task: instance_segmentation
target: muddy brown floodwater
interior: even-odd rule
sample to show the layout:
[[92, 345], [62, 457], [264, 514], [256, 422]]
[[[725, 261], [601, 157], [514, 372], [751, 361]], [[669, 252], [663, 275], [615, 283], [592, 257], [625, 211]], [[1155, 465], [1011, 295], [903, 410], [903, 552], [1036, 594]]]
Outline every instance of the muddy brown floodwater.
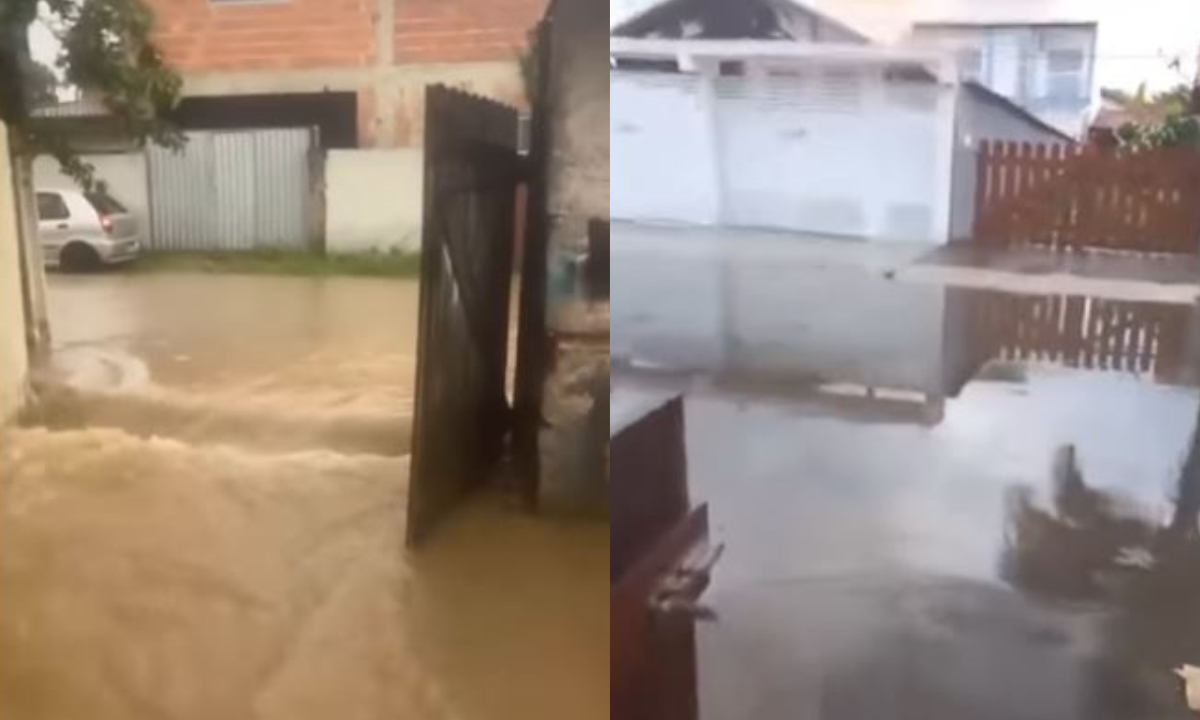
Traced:
[[483, 494], [452, 519], [429, 547], [414, 556], [403, 549], [417, 293], [413, 283], [379, 280], [107, 275], [51, 278], [56, 349], [38, 380], [44, 403], [24, 426], [0, 438], [0, 716], [16, 720], [312, 718], [510, 720], [608, 717], [607, 525], [529, 517], [510, 510], [500, 498]]

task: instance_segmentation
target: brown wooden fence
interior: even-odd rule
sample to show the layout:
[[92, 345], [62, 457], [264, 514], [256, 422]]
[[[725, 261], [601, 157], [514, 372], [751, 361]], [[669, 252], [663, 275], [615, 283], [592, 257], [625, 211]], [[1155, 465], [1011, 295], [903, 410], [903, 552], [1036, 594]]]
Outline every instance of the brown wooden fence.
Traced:
[[974, 241], [990, 246], [1039, 245], [1062, 250], [1102, 249], [1152, 253], [1200, 254], [1200, 152], [1190, 148], [1134, 152], [1093, 147], [986, 141], [980, 145], [977, 170]]

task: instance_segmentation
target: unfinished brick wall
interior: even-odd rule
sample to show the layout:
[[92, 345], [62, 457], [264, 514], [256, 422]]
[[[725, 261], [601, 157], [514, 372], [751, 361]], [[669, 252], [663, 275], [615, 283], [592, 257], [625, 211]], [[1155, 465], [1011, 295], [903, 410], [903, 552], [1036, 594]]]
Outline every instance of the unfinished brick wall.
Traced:
[[156, 39], [171, 63], [182, 72], [199, 72], [367, 66], [374, 62], [376, 49], [374, 21], [378, 0], [284, 0], [260, 3], [216, 2], [209, 0], [145, 0], [157, 15]]
[[[273, 2], [225, 2], [209, 0], [146, 0], [158, 17], [157, 40], [172, 63], [182, 72], [261, 69], [296, 69], [322, 67], [358, 67], [371, 64], [376, 57], [374, 22], [381, 0], [280, 0]], [[549, 0], [395, 0], [395, 51], [397, 64], [514, 60], [527, 43], [527, 33], [541, 17]]]
[[449, 62], [514, 60], [527, 45], [527, 32], [538, 23], [548, 4], [547, 0], [398, 0], [396, 11], [395, 53], [397, 62]]

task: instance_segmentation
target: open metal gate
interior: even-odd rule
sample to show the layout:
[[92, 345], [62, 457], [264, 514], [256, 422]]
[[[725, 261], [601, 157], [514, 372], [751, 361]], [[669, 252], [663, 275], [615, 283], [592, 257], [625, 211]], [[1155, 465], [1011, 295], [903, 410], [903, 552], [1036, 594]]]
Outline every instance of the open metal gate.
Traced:
[[514, 264], [515, 201], [522, 168], [518, 148], [518, 114], [514, 108], [443, 86], [431, 86], [426, 93], [425, 181], [417, 379], [407, 526], [409, 546], [419, 544], [447, 511], [469, 490], [485, 482], [502, 456], [511, 416], [506, 394], [511, 282]]

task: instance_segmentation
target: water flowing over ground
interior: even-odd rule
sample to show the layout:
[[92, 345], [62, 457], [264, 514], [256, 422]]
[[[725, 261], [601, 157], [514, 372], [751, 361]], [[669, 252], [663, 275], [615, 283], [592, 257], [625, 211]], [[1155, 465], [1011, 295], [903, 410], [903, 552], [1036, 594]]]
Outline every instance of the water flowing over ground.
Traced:
[[38, 375], [40, 403], [23, 425], [0, 438], [0, 714], [16, 720], [74, 720], [78, 718], [429, 719], [607, 718], [608, 710], [607, 526], [526, 516], [489, 493], [470, 502], [418, 555], [403, 551], [417, 291], [411, 282], [339, 279], [105, 275], [52, 278], [51, 296], [56, 348]]

